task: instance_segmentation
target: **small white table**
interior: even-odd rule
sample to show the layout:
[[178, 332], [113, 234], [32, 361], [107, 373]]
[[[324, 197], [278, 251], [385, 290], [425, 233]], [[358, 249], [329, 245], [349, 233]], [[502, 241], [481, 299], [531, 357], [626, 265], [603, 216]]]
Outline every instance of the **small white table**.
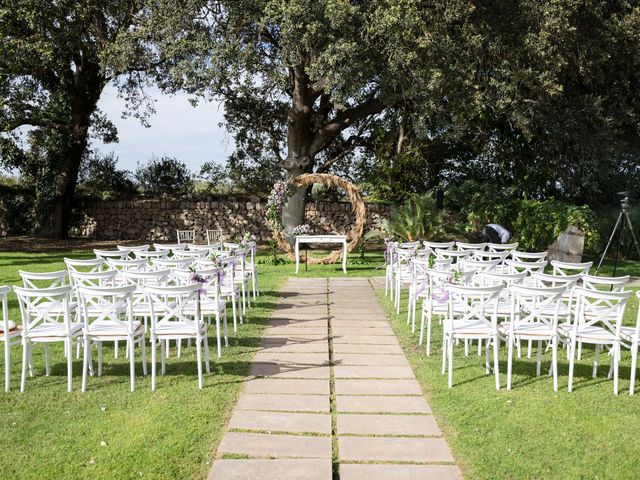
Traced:
[[347, 235], [340, 235], [328, 234], [326, 235], [300, 235], [295, 237], [295, 247], [296, 269], [296, 275], [299, 270], [299, 262], [300, 244], [313, 244], [317, 243], [324, 244], [337, 244], [341, 243], [343, 245], [342, 250], [342, 265], [343, 273], [347, 273], [346, 267], [347, 253]]

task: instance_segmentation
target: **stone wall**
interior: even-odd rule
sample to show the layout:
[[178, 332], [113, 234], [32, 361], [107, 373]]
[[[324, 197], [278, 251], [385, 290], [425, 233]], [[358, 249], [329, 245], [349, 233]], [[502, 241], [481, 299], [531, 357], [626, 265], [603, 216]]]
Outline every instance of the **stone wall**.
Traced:
[[[271, 235], [265, 220], [266, 202], [254, 201], [203, 201], [164, 199], [149, 199], [145, 200], [92, 202], [79, 206], [84, 218], [78, 228], [78, 233], [83, 237], [98, 239], [132, 239], [144, 241], [175, 241], [177, 229], [196, 229], [197, 242], [205, 242], [205, 229], [222, 229], [224, 240], [234, 240], [247, 233], [255, 235], [261, 243], [267, 241]], [[306, 222], [311, 226], [314, 233], [348, 233], [355, 222], [350, 203], [336, 202], [309, 202], [306, 209]], [[379, 221], [389, 215], [389, 205], [368, 204], [365, 231], [379, 228]]]

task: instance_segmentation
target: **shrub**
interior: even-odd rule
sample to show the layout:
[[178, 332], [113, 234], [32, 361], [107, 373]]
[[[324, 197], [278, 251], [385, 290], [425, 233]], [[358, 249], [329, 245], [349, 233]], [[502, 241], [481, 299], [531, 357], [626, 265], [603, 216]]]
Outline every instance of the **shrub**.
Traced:
[[105, 200], [112, 200], [132, 195], [136, 192], [136, 188], [129, 171], [117, 169], [117, 164], [118, 158], [112, 152], [103, 156], [96, 152], [91, 152], [83, 161], [79, 174], [78, 183], [78, 194], [83, 196]]
[[443, 223], [442, 214], [437, 210], [435, 201], [429, 192], [423, 195], [411, 194], [402, 205], [391, 209], [390, 217], [387, 221], [383, 223], [383, 227], [389, 235], [396, 236], [405, 241], [427, 240], [437, 237], [443, 233]]
[[192, 177], [191, 173], [185, 164], [172, 157], [152, 157], [146, 165], [140, 165], [139, 163], [135, 173], [135, 178], [143, 191], [147, 195], [160, 195], [164, 194], [173, 195], [183, 195], [190, 192], [192, 184]]

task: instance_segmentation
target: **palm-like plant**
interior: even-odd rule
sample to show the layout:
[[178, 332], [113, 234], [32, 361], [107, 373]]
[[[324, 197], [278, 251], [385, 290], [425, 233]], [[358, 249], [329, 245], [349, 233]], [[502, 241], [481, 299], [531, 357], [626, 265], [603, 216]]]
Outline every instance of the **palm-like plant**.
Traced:
[[397, 237], [405, 241], [427, 240], [437, 237], [443, 233], [443, 223], [442, 214], [437, 210], [435, 201], [429, 193], [420, 195], [414, 194], [409, 196], [405, 202], [400, 206], [392, 208], [389, 219], [383, 222], [383, 227], [389, 235]]

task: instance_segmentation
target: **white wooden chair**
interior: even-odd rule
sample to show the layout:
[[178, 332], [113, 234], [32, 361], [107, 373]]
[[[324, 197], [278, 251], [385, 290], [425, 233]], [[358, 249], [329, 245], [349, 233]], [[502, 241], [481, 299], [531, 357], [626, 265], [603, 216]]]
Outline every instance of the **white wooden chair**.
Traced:
[[128, 246], [118, 245], [115, 247], [119, 250], [127, 251], [129, 256], [134, 256], [136, 252], [148, 251], [150, 249], [150, 245], [148, 244], [141, 244], [143, 245]]
[[470, 258], [473, 252], [468, 250], [459, 251], [457, 250], [451, 250], [435, 249], [434, 253], [437, 259], [451, 259], [453, 263], [456, 263], [463, 259]]
[[[226, 308], [226, 302], [221, 299], [220, 286], [220, 280], [224, 275], [221, 268], [213, 268], [208, 270], [184, 271], [175, 271], [174, 275], [178, 278], [181, 285], [186, 285], [194, 283], [194, 278], [198, 278], [202, 280], [200, 294], [200, 311], [203, 318], [207, 320], [209, 325], [211, 325], [211, 317], [215, 319], [217, 345], [217, 354], [220, 359], [222, 351], [221, 344], [221, 321], [222, 319], [224, 330], [224, 338], [225, 346], [228, 347], [228, 332]], [[189, 310], [195, 314], [195, 304], [191, 304]]]
[[485, 250], [487, 246], [487, 243], [474, 243], [460, 242], [456, 241], [456, 247], [458, 251], [466, 251]]
[[532, 275], [534, 273], [544, 273], [544, 269], [545, 269], [548, 263], [544, 260], [538, 261], [527, 261], [509, 260], [505, 260], [505, 266], [507, 267], [507, 271], [511, 273], [517, 273], [524, 272], [528, 275]]
[[429, 285], [428, 271], [431, 269], [446, 271], [450, 270], [452, 261], [451, 259], [438, 259], [432, 256], [432, 259], [426, 258], [415, 258], [412, 262], [412, 281], [409, 289], [407, 315], [407, 324], [412, 323], [412, 333], [415, 333], [416, 314], [417, 304], [419, 299], [423, 300], [428, 295]]
[[249, 241], [245, 243], [245, 247], [249, 250], [249, 260], [245, 262], [245, 270], [249, 276], [251, 280], [251, 284], [253, 295], [254, 301], [259, 295], [259, 290], [258, 269], [256, 260], [257, 250], [257, 245], [255, 241]]
[[72, 389], [72, 364], [73, 360], [72, 349], [72, 343], [82, 338], [82, 326], [80, 322], [72, 321], [69, 306], [71, 291], [71, 286], [62, 286], [54, 288], [33, 289], [18, 287], [12, 287], [18, 298], [22, 320], [22, 328], [21, 335], [23, 356], [20, 392], [24, 392], [26, 385], [26, 377], [27, 367], [30, 362], [32, 345], [36, 343], [43, 343], [45, 352], [45, 375], [50, 376], [48, 343], [63, 342], [65, 354], [67, 361], [67, 389], [70, 393]]
[[221, 242], [222, 240], [222, 229], [206, 229], [206, 234], [207, 244], [210, 245], [216, 244]]
[[208, 250], [193, 250], [176, 250], [173, 255], [172, 259], [188, 259], [203, 258], [207, 257], [209, 253]]
[[107, 263], [110, 268], [116, 270], [120, 273], [126, 271], [145, 271], [148, 267], [148, 260], [141, 258], [139, 259], [128, 259], [122, 260], [108, 259]]
[[502, 286], [484, 287], [475, 287], [452, 285], [448, 285], [446, 289], [448, 296], [449, 312], [443, 323], [443, 356], [442, 373], [445, 374], [448, 370], [448, 385], [450, 389], [453, 385], [453, 350], [455, 340], [486, 340], [487, 344], [486, 353], [486, 374], [490, 373], [491, 367], [489, 359], [489, 345], [491, 344], [493, 351], [493, 367], [496, 391], [500, 389], [500, 385], [498, 355], [500, 342], [497, 324], [497, 311], [498, 301]]
[[502, 261], [500, 258], [492, 260], [477, 260], [463, 259], [458, 261], [457, 265], [463, 270], [467, 271], [471, 271], [475, 273], [488, 272], [492, 272], [497, 270]]
[[[441, 270], [437, 269], [431, 269], [427, 270], [428, 280], [428, 286], [426, 292], [421, 292], [420, 297], [422, 298], [420, 331], [419, 340], [419, 345], [423, 344], [426, 323], [426, 356], [430, 355], [432, 323], [433, 317], [437, 315], [441, 319], [446, 317], [449, 313], [448, 294], [446, 288], [453, 280], [453, 271], [445, 268]], [[460, 285], [467, 285], [473, 276], [473, 272], [458, 271], [459, 281]]]
[[8, 302], [8, 294], [11, 290], [10, 286], [0, 286], [0, 300], [2, 304], [2, 321], [0, 334], [0, 338], [4, 345], [5, 391], [9, 393], [10, 387], [11, 346], [19, 344], [22, 330], [21, 327], [9, 319]]
[[538, 262], [545, 261], [548, 254], [548, 252], [524, 252], [515, 250], [510, 252], [511, 260], [519, 262]]
[[171, 251], [169, 250], [164, 250], [144, 251], [133, 251], [133, 255], [135, 259], [146, 259], [149, 261], [154, 258], [166, 259]]
[[594, 262], [584, 262], [578, 263], [564, 262], [553, 260], [550, 262], [553, 269], [553, 275], [563, 275], [588, 274]]
[[504, 264], [509, 255], [509, 251], [492, 251], [474, 250], [472, 258], [473, 260], [482, 261], [500, 260], [500, 264]]
[[558, 391], [558, 362], [557, 358], [559, 341], [558, 332], [558, 317], [565, 286], [540, 288], [512, 285], [510, 289], [511, 293], [511, 313], [509, 321], [502, 322], [499, 326], [499, 330], [506, 338], [508, 349], [507, 378], [507, 390], [511, 389], [512, 381], [513, 347], [522, 340], [537, 341], [536, 375], [541, 376], [541, 358], [543, 342], [550, 342], [552, 353], [551, 371], [553, 375], [553, 385], [554, 391]]
[[172, 253], [178, 250], [186, 250], [189, 246], [189, 245], [185, 243], [181, 244], [168, 244], [154, 243], [154, 249], [157, 251], [164, 251], [168, 254]]
[[387, 242], [384, 253], [385, 267], [385, 296], [392, 295], [395, 300], [394, 291], [394, 285], [395, 277], [394, 273], [395, 259], [395, 250], [397, 247], [397, 242]]
[[583, 274], [580, 279], [580, 286], [587, 289], [594, 290], [603, 290], [615, 292], [619, 292], [624, 291], [630, 280], [630, 275], [615, 277], [608, 277]]
[[487, 248], [489, 252], [508, 252], [510, 253], [516, 250], [517, 250], [518, 244], [517, 242], [508, 244], [504, 244], [492, 243], [488, 242], [490, 243], [487, 243]]
[[443, 250], [450, 250], [454, 248], [455, 243], [454, 241], [448, 242], [439, 242], [427, 241], [423, 241], [424, 248], [428, 248], [432, 250], [438, 249]]
[[144, 290], [145, 286], [166, 286], [170, 280], [171, 276], [171, 270], [165, 269], [166, 270], [140, 271], [126, 270], [121, 272], [121, 276], [127, 284], [135, 285], [136, 289], [133, 294], [132, 301], [132, 314], [134, 318], [143, 318], [145, 334], [148, 330], [148, 320], [151, 314], [150, 306], [147, 302], [147, 299]]
[[[637, 366], [638, 350], [640, 343], [640, 308], [639, 308], [635, 326], [622, 326], [620, 333], [622, 344], [630, 349], [632, 359], [631, 364], [630, 385], [629, 394], [634, 396], [636, 374]], [[636, 296], [640, 302], [640, 291], [636, 291]]]
[[242, 311], [243, 315], [246, 314], [246, 308], [247, 306], [251, 307], [251, 297], [249, 294], [249, 285], [250, 275], [246, 268], [246, 259], [250, 250], [247, 248], [238, 248], [233, 251], [233, 256], [235, 256], [237, 260], [234, 271], [233, 278], [235, 283], [240, 286], [240, 290], [242, 305]]
[[406, 248], [396, 247], [394, 254], [395, 263], [394, 268], [394, 284], [395, 300], [394, 304], [396, 308], [396, 313], [400, 314], [400, 301], [402, 289], [404, 287], [408, 287], [411, 285], [413, 275], [411, 263], [415, 256], [416, 252], [415, 248]]
[[595, 345], [594, 362], [592, 377], [596, 378], [597, 374], [599, 351], [604, 347], [608, 347], [612, 353], [613, 389], [615, 396], [619, 391], [618, 381], [621, 344], [621, 330], [625, 307], [632, 293], [631, 291], [621, 292], [605, 292], [585, 289], [578, 286], [575, 291], [577, 310], [576, 318], [573, 324], [573, 329], [568, 333], [569, 347], [569, 369], [568, 392], [573, 391], [573, 380], [577, 346], [578, 342]]
[[190, 244], [195, 243], [195, 230], [191, 229], [192, 230], [176, 230], [177, 238], [177, 243], [180, 244]]
[[118, 250], [106, 250], [94, 249], [93, 251], [96, 257], [97, 258], [101, 258], [105, 260], [112, 259], [121, 260], [125, 260], [129, 256], [130, 250], [116, 249]]
[[[151, 307], [151, 326], [150, 331], [152, 350], [152, 391], [156, 391], [156, 349], [159, 342], [161, 350], [161, 373], [164, 374], [166, 370], [165, 341], [172, 340], [195, 339], [196, 347], [196, 356], [199, 388], [203, 389], [202, 362], [202, 350], [204, 346], [204, 359], [207, 373], [210, 373], [209, 355], [207, 337], [207, 324], [202, 319], [199, 300], [201, 285], [197, 283], [192, 285], [161, 287], [146, 287], [147, 301]], [[195, 304], [195, 311], [190, 307]]]
[[30, 272], [19, 270], [18, 273], [22, 281], [24, 288], [54, 288], [67, 285], [68, 273], [66, 270], [62, 270], [49, 272]]
[[151, 270], [177, 270], [188, 270], [193, 263], [193, 259], [189, 258], [180, 259], [176, 258], [167, 259], [153, 258], [151, 260]]
[[233, 320], [234, 332], [237, 332], [237, 319], [239, 318], [241, 325], [243, 322], [243, 312], [241, 306], [241, 295], [237, 288], [237, 284], [234, 280], [238, 259], [234, 256], [224, 256], [216, 257], [215, 263], [208, 264], [200, 263], [198, 268], [205, 269], [220, 268], [222, 272], [220, 279], [220, 296], [227, 299], [231, 302]]
[[88, 370], [91, 359], [91, 346], [93, 342], [97, 346], [98, 354], [97, 376], [102, 376], [102, 345], [104, 341], [112, 342], [125, 341], [128, 349], [128, 355], [130, 366], [130, 389], [133, 393], [135, 386], [135, 344], [141, 346], [143, 374], [147, 375], [145, 335], [143, 325], [138, 321], [134, 321], [132, 311], [133, 304], [132, 300], [136, 285], [125, 285], [110, 287], [90, 287], [78, 286], [79, 308], [83, 325], [83, 338], [84, 348], [82, 386], [82, 392], [86, 391]]

